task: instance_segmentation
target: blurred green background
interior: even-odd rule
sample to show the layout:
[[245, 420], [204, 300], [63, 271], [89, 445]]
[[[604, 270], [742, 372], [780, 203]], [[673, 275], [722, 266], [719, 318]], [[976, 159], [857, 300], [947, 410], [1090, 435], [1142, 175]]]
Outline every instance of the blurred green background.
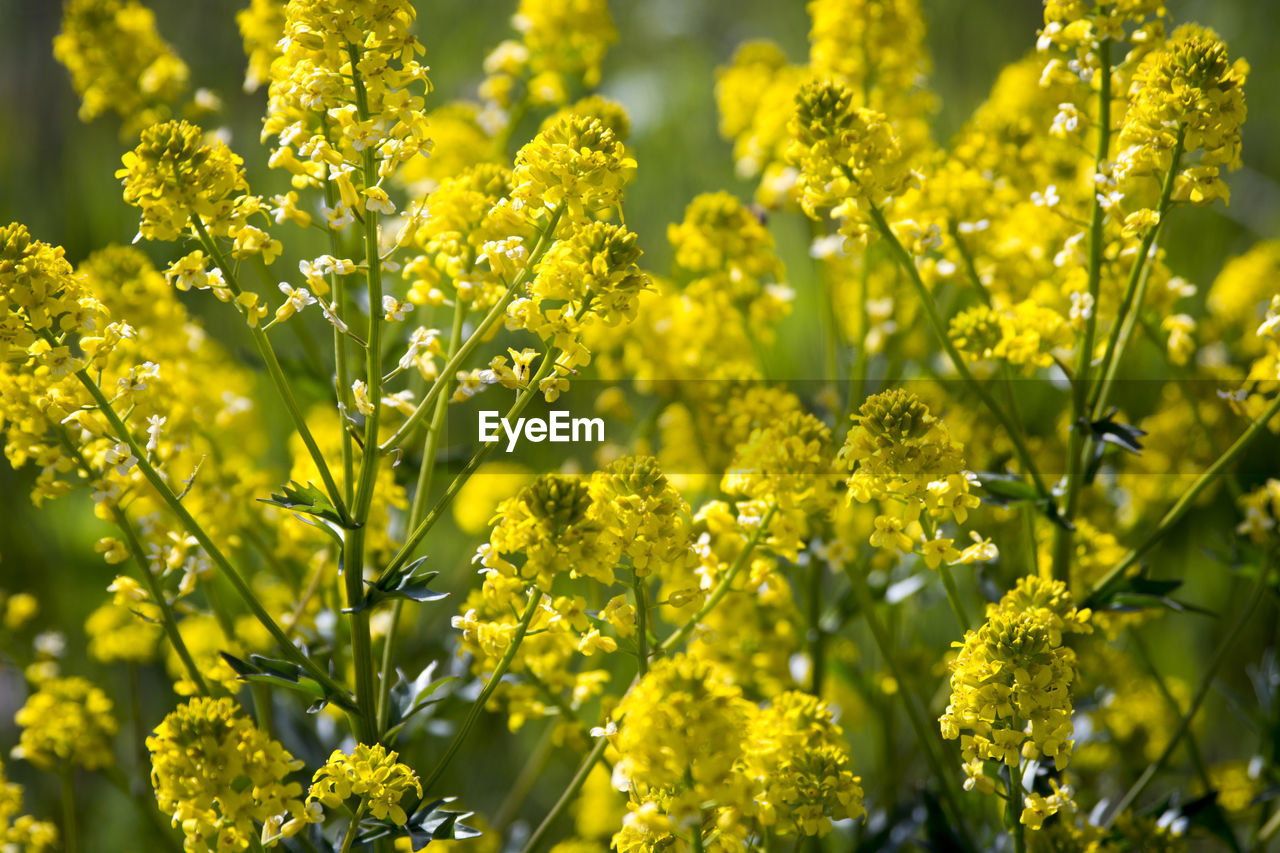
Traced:
[[[628, 106], [634, 122], [632, 145], [640, 168], [626, 198], [627, 223], [639, 235], [649, 267], [661, 271], [669, 267], [665, 224], [680, 219], [686, 203], [698, 192], [726, 188], [748, 198], [753, 187], [735, 177], [729, 145], [719, 138], [713, 95], [714, 72], [745, 39], [768, 37], [780, 42], [795, 62], [805, 60], [808, 19], [800, 0], [626, 0], [610, 3], [621, 38], [607, 54], [601, 91]], [[136, 211], [124, 204], [114, 175], [125, 145], [110, 117], [86, 126], [76, 118], [78, 101], [50, 48], [62, 14], [57, 0], [0, 0], [0, 222], [23, 221], [38, 239], [65, 246], [73, 263], [109, 242], [128, 243], [137, 229]], [[1167, 244], [1173, 270], [1205, 288], [1228, 255], [1237, 254], [1259, 239], [1280, 236], [1280, 112], [1272, 94], [1280, 90], [1280, 54], [1274, 43], [1280, 28], [1280, 2], [1247, 0], [1174, 0], [1168, 4], [1174, 22], [1196, 21], [1215, 28], [1252, 67], [1247, 87], [1250, 114], [1244, 130], [1244, 168], [1230, 176], [1232, 205], [1189, 211], [1175, 220]], [[27, 499], [29, 477], [0, 461], [0, 589], [33, 591], [45, 605], [42, 624], [59, 626], [67, 633], [72, 656], [80, 646], [82, 617], [100, 601], [113, 572], [92, 552], [98, 529], [84, 494], [56, 501], [37, 513]], [[945, 142], [983, 99], [1000, 68], [1033, 48], [1042, 6], [1033, 0], [923, 0], [934, 67], [931, 83], [942, 104], [935, 118], [935, 138]], [[248, 96], [241, 89], [245, 62], [233, 16], [241, 0], [147, 0], [157, 13], [160, 31], [190, 66], [192, 87], [209, 87], [222, 96], [233, 147], [245, 158], [253, 191], [267, 195], [287, 189], [287, 175], [267, 170], [258, 131], [266, 90]], [[508, 35], [515, 0], [420, 0], [418, 30], [436, 86], [430, 103], [473, 96], [486, 50]], [[797, 310], [781, 326], [777, 376], [815, 376], [821, 362], [806, 256], [807, 231], [797, 218], [778, 217], [775, 230], [798, 292]], [[245, 350], [241, 334], [205, 299], [187, 303], [235, 352]], [[0, 745], [13, 743], [12, 713], [21, 691], [11, 672], [0, 675]], [[174, 257], [171, 245], [142, 245], [158, 262]], [[1212, 600], [1225, 593], [1205, 588]]]

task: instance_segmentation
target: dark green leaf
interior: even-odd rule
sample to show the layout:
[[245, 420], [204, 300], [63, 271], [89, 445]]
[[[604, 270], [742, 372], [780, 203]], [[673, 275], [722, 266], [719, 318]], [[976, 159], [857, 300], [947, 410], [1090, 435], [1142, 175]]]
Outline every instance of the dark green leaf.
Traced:
[[289, 484], [283, 487], [281, 493], [273, 493], [269, 499], [258, 499], [262, 502], [282, 507], [296, 513], [312, 516], [339, 528], [354, 529], [355, 525], [348, 522], [324, 492], [309, 482], [306, 486], [291, 480]]
[[313, 713], [330, 702], [350, 711], [356, 709], [350, 694], [332, 692], [308, 674], [301, 666], [288, 661], [267, 658], [260, 655], [251, 655], [248, 662], [225, 652], [220, 652], [221, 656], [236, 673], [239, 680], [281, 687], [310, 696], [315, 699], [308, 711]]
[[384, 575], [370, 586], [359, 604], [342, 612], [357, 613], [371, 608], [380, 602], [393, 599], [401, 599], [422, 602], [436, 601], [447, 597], [447, 593], [442, 593], [431, 590], [428, 585], [440, 573], [430, 572], [415, 576], [414, 572], [428, 559], [423, 557]]

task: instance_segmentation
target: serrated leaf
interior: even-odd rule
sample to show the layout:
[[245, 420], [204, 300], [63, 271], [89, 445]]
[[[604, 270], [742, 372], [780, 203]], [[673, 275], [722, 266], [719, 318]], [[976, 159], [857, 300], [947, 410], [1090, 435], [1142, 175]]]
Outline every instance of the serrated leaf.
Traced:
[[1090, 422], [1089, 426], [1095, 438], [1102, 442], [1114, 444], [1139, 456], [1143, 447], [1140, 439], [1146, 436], [1146, 432], [1138, 427], [1113, 420], [1119, 409], [1113, 409], [1104, 416], [1098, 420]]
[[406, 681], [402, 673], [398, 671], [399, 679], [390, 694], [396, 724], [388, 728], [387, 737], [395, 737], [412, 717], [430, 705], [443, 700], [443, 696], [432, 696], [443, 686], [457, 680], [457, 676], [447, 676], [437, 679], [432, 678], [439, 662], [433, 662], [411, 681]]
[[362, 830], [355, 840], [357, 845], [370, 843], [379, 839], [398, 835], [407, 836], [414, 851], [425, 849], [432, 841], [461, 840], [480, 836], [479, 830], [459, 822], [473, 813], [439, 809], [441, 805], [452, 802], [457, 798], [449, 797], [435, 800], [430, 803], [416, 807], [402, 828], [388, 820], [363, 822], [368, 828]]
[[331, 692], [322, 684], [306, 673], [302, 667], [292, 662], [269, 658], [259, 655], [251, 655], [249, 661], [242, 660], [226, 652], [220, 652], [221, 656], [236, 673], [239, 680], [281, 687], [310, 696], [317, 701], [308, 709], [311, 713], [329, 703], [354, 711], [356, 706], [349, 695]]
[[410, 600], [418, 602], [436, 601], [447, 597], [449, 593], [441, 593], [430, 589], [429, 585], [440, 573], [432, 571], [419, 575], [413, 574], [428, 558], [422, 557], [385, 575], [370, 585], [360, 603], [353, 607], [344, 609], [343, 612], [358, 613], [371, 608], [383, 601], [397, 599]]
[[340, 528], [354, 529], [358, 526], [348, 522], [325, 493], [310, 482], [304, 486], [296, 481], [291, 480], [288, 485], [282, 486], [282, 493], [273, 493], [269, 499], [258, 499], [262, 502], [282, 507], [294, 512], [315, 517]]

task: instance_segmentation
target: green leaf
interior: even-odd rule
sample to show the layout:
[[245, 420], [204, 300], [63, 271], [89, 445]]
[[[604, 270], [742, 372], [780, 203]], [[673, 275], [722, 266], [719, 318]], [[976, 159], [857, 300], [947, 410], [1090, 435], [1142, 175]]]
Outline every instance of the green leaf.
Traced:
[[403, 673], [397, 670], [398, 680], [390, 692], [390, 698], [394, 715], [391, 719], [398, 721], [387, 730], [387, 737], [393, 739], [412, 717], [430, 705], [442, 700], [445, 696], [433, 696], [439, 689], [450, 682], [457, 680], [457, 676], [447, 676], [437, 679], [432, 679], [438, 663], [434, 661], [416, 677], [410, 681], [405, 679]]
[[331, 691], [307, 673], [300, 665], [287, 661], [269, 658], [259, 655], [251, 655], [247, 662], [226, 652], [220, 652], [221, 656], [236, 673], [239, 680], [280, 687], [304, 694], [315, 700], [307, 710], [311, 714], [331, 703], [347, 710], [356, 710], [356, 706], [349, 693]]
[[414, 572], [428, 559], [424, 557], [407, 564], [388, 574], [371, 584], [359, 604], [353, 607], [344, 609], [343, 612], [356, 613], [369, 609], [382, 601], [400, 599], [422, 602], [436, 601], [445, 598], [448, 594], [434, 591], [429, 588], [429, 583], [438, 576], [438, 572], [428, 572], [415, 577]]
[[282, 493], [273, 493], [269, 499], [258, 499], [262, 502], [282, 507], [296, 513], [308, 515], [325, 522], [327, 527], [340, 529], [356, 529], [359, 525], [348, 522], [325, 493], [310, 482], [304, 486], [296, 481], [291, 480], [289, 484], [282, 487]]
[[471, 816], [472, 812], [460, 812], [442, 809], [441, 806], [453, 802], [456, 798], [447, 796], [416, 807], [402, 828], [388, 820], [380, 821], [365, 820], [364, 825], [368, 826], [355, 839], [356, 845], [366, 844], [382, 838], [394, 836], [407, 836], [411, 841], [412, 849], [419, 852], [433, 841], [460, 840], [479, 836], [481, 832], [460, 822]]
[[1126, 579], [1101, 593], [1091, 605], [1094, 609], [1116, 612], [1133, 612], [1152, 609], [1164, 609], [1181, 613], [1195, 613], [1212, 616], [1216, 614], [1204, 608], [1171, 597], [1170, 593], [1182, 586], [1182, 581], [1153, 579], [1141, 576]]

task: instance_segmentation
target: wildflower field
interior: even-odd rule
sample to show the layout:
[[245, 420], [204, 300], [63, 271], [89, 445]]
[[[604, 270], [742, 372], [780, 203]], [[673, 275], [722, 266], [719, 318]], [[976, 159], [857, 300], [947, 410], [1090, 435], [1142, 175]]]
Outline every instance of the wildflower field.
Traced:
[[466, 853], [1280, 850], [1280, 105], [1280, 3], [1131, 0], [834, 0], [683, 3], [676, 0], [0, 0], [0, 506], [0, 853], [456, 851]]

